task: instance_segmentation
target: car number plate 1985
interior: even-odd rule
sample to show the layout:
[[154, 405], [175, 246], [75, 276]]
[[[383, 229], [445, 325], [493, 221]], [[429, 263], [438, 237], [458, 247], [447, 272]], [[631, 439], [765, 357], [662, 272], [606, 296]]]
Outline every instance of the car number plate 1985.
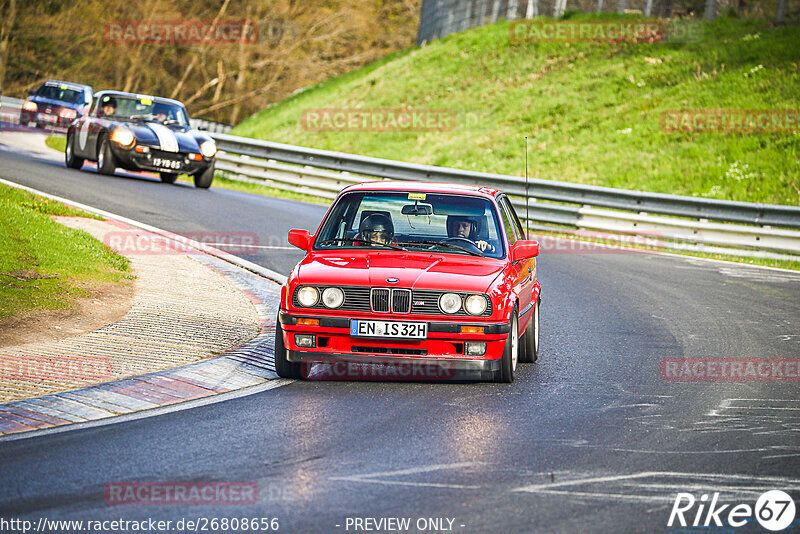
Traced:
[[400, 338], [423, 339], [427, 338], [427, 323], [390, 322], [384, 321], [377, 321], [359, 320], [351, 319], [351, 336]]

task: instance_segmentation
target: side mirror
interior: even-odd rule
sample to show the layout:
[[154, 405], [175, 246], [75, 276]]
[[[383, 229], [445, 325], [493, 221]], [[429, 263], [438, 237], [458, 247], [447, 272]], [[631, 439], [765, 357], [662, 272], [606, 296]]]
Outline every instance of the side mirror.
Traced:
[[305, 251], [309, 250], [311, 242], [311, 235], [308, 230], [296, 229], [291, 229], [288, 234], [288, 240], [290, 244], [299, 248]]
[[538, 241], [530, 240], [519, 240], [511, 246], [511, 261], [514, 262], [538, 256], [539, 252], [539, 245]]

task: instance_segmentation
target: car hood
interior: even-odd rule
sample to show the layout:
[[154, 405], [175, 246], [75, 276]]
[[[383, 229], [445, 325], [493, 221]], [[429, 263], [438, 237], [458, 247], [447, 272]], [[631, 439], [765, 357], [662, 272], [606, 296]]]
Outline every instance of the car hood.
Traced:
[[123, 124], [130, 129], [139, 144], [146, 145], [170, 152], [189, 152], [200, 153], [199, 143], [204, 139], [199, 140], [195, 137], [193, 130], [184, 127], [166, 126], [158, 123], [136, 122], [127, 122]]
[[[486, 292], [491, 283], [503, 269], [503, 262], [499, 260], [469, 256], [434, 254], [405, 254], [392, 252], [359, 255], [319, 254], [305, 258], [299, 265], [298, 278], [300, 284], [407, 288], [418, 289], [436, 289], [469, 292]], [[395, 283], [387, 282], [387, 279], [398, 279]]]

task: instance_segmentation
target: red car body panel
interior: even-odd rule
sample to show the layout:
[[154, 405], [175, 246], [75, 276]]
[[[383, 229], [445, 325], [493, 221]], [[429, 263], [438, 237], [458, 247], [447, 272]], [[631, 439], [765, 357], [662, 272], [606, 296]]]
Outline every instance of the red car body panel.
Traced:
[[[291, 273], [281, 292], [280, 316], [284, 343], [292, 362], [368, 361], [393, 362], [474, 361], [484, 363], [500, 362], [507, 341], [512, 312], [518, 311], [520, 336], [529, 325], [541, 288], [536, 276], [536, 259], [532, 257], [511, 263], [511, 249], [503, 238], [504, 255], [502, 259], [435, 252], [354, 249], [318, 250], [314, 248], [319, 229], [308, 241], [307, 254]], [[399, 314], [303, 307], [293, 302], [293, 295], [300, 286], [325, 286], [450, 291], [463, 294], [485, 294], [491, 300], [491, 314], [480, 316], [408, 313]], [[391, 191], [460, 194], [482, 197], [491, 201], [497, 211], [500, 191], [485, 187], [413, 182], [371, 182], [348, 187], [339, 196], [356, 191]], [[367, 338], [352, 336], [348, 322], [352, 319], [362, 319], [429, 323], [427, 339]], [[481, 356], [466, 356], [463, 344], [468, 341], [486, 343], [486, 352]], [[295, 341], [295, 334], [315, 334], [317, 341], [315, 348], [300, 348]], [[460, 325], [485, 326], [485, 333], [460, 333]], [[320, 320], [320, 326], [296, 325], [297, 318], [315, 318]], [[296, 235], [291, 238], [293, 243], [302, 245], [307, 239]], [[323, 227], [330, 213], [330, 208], [319, 228]], [[393, 284], [386, 279], [397, 279]]]

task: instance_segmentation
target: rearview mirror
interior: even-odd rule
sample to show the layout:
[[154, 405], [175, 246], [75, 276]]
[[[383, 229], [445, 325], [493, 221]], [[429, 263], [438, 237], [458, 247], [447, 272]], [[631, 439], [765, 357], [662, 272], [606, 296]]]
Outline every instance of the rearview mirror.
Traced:
[[417, 203], [415, 204], [409, 204], [402, 207], [401, 213], [404, 215], [425, 216], [429, 216], [433, 214], [433, 207], [431, 204], [421, 203]]
[[538, 256], [539, 252], [539, 245], [538, 241], [532, 240], [519, 240], [513, 244], [511, 248], [511, 261], [514, 262]]
[[299, 248], [307, 252], [310, 247], [311, 239], [311, 235], [308, 230], [296, 229], [291, 229], [288, 234], [288, 240], [290, 244]]

